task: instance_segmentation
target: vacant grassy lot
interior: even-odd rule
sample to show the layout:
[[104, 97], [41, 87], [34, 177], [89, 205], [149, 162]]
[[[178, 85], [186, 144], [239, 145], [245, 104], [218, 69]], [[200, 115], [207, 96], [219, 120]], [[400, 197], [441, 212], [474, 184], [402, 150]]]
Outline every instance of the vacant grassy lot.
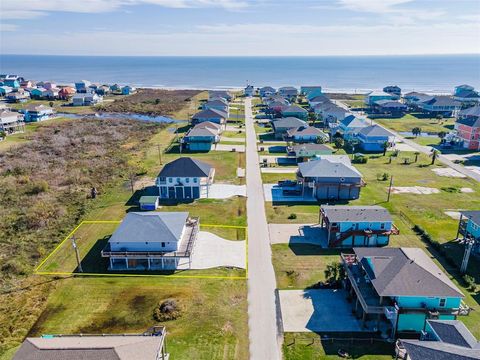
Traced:
[[296, 174], [294, 173], [285, 173], [281, 174], [269, 173], [261, 173], [262, 180], [264, 184], [268, 184], [277, 183], [278, 181], [285, 180], [295, 180], [296, 178]]
[[167, 327], [168, 334], [167, 345], [173, 359], [248, 359], [248, 351], [246, 281], [225, 281], [198, 279], [132, 278], [65, 278], [57, 281], [57, 287], [48, 297], [47, 306], [31, 330], [29, 335], [37, 335], [55, 333], [111, 333], [140, 332], [157, 323], [152, 316], [153, 310], [158, 303], [168, 299], [175, 299], [181, 307], [181, 315], [178, 319], [162, 323]]
[[421, 128], [422, 132], [437, 133], [441, 131], [448, 132], [452, 130], [455, 122], [455, 118], [446, 118], [441, 120], [426, 118], [418, 118], [411, 114], [407, 114], [401, 118], [389, 119], [388, 118], [382, 119], [375, 119], [375, 121], [385, 126], [386, 127], [398, 132], [411, 132], [413, 128], [417, 127]]

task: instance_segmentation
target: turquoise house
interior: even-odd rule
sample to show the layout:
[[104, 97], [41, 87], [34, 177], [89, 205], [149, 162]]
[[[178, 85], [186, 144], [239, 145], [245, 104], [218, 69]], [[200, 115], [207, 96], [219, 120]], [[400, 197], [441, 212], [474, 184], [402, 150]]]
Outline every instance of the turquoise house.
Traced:
[[394, 95], [390, 94], [383, 91], [372, 91], [371, 93], [367, 94], [364, 101], [367, 105], [371, 106], [375, 105], [376, 102], [380, 100], [394, 100], [399, 98]]
[[37, 99], [42, 97], [44, 92], [46, 91], [45, 89], [41, 88], [34, 88], [30, 90], [30, 94], [31, 98]]
[[7, 86], [11, 87], [12, 88], [16, 88], [14, 89], [20, 88], [20, 84], [18, 80], [16, 79], [8, 79], [8, 78], [4, 80], [4, 85]]
[[427, 320], [431, 319], [442, 320], [454, 320], [461, 315], [468, 315], [469, 309], [463, 302], [464, 295], [449, 278], [439, 268], [425, 252], [418, 248], [401, 248], [355, 247], [352, 254], [342, 254], [341, 258], [346, 272], [345, 287], [353, 301], [354, 311], [362, 320], [363, 326], [379, 329], [391, 338], [397, 337], [403, 334], [419, 334], [425, 330]]
[[473, 241], [473, 251], [480, 254], [480, 211], [461, 211], [460, 216], [459, 225], [457, 233], [457, 240], [459, 237], [459, 235], [462, 235], [464, 239], [469, 239]]
[[0, 96], [5, 96], [7, 94], [12, 92], [12, 88], [8, 86], [0, 86]]
[[356, 138], [358, 139], [361, 149], [366, 152], [383, 152], [385, 144], [386, 142], [390, 146], [394, 145], [395, 139], [395, 135], [382, 127], [377, 125], [373, 125], [362, 128], [358, 132]]
[[215, 123], [209, 122], [203, 122], [195, 126], [188, 131], [182, 140], [182, 144], [187, 150], [194, 151], [210, 151], [213, 145], [220, 141], [220, 136], [221, 126]]
[[321, 95], [322, 95], [322, 87], [320, 86], [301, 86], [300, 91], [301, 94], [305, 95], [305, 97], [309, 100]]
[[320, 223], [326, 237], [328, 247], [344, 247], [348, 248], [366, 246], [385, 246], [389, 244], [390, 235], [397, 235], [400, 233], [393, 223], [391, 215], [385, 208], [378, 206], [345, 206], [339, 205], [335, 206], [329, 205], [322, 205], [320, 211], [321, 220]]
[[308, 119], [308, 111], [302, 107], [299, 106], [294, 104], [295, 105], [291, 105], [284, 107], [281, 111], [282, 117], [295, 117], [299, 119], [306, 120]]
[[136, 88], [132, 87], [128, 85], [121, 88], [122, 95], [129, 95], [134, 93], [135, 91], [136, 93]]
[[37, 122], [47, 120], [53, 117], [55, 113], [53, 108], [43, 105], [34, 106], [36, 105], [32, 105], [24, 109], [20, 110], [20, 112], [24, 114], [24, 118], [25, 122]]

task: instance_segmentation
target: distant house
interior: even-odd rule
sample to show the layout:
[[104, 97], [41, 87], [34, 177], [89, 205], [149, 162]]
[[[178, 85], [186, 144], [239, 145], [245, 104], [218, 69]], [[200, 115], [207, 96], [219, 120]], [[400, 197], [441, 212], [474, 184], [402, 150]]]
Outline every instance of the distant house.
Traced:
[[5, 96], [7, 94], [12, 92], [14, 88], [7, 86], [3, 85], [5, 86], [0, 86], [0, 96]]
[[322, 155], [319, 159], [301, 163], [298, 165], [297, 178], [297, 182], [302, 185], [302, 191], [305, 196], [314, 197], [319, 200], [346, 200], [357, 199], [360, 194], [360, 190], [365, 184], [359, 171], [351, 165], [348, 156]]
[[57, 99], [59, 95], [59, 89], [57, 88], [51, 88], [49, 89], [45, 89], [42, 93], [42, 98], [52, 100]]
[[222, 126], [218, 124], [210, 122], [203, 122], [196, 125], [187, 132], [182, 140], [182, 144], [190, 151], [207, 151], [211, 150], [212, 145], [218, 143], [220, 140], [220, 134]]
[[275, 134], [275, 138], [279, 139], [283, 139], [287, 134], [288, 130], [298, 129], [300, 127], [307, 127], [308, 125], [306, 122], [295, 117], [287, 117], [281, 118], [273, 119], [271, 123]]
[[453, 98], [449, 96], [435, 96], [425, 99], [417, 104], [420, 109], [425, 113], [427, 113], [433, 116], [441, 115], [450, 117], [461, 107], [461, 103], [457, 101]]
[[339, 132], [343, 134], [344, 138], [347, 140], [352, 138], [356, 136], [360, 130], [368, 126], [368, 124], [363, 119], [355, 117], [354, 115], [349, 115], [342, 120], [341, 120], [337, 128], [336, 128]]
[[366, 96], [364, 101], [366, 105], [371, 106], [373, 106], [377, 101], [382, 100], [394, 100], [399, 98], [395, 95], [390, 94], [383, 91], [373, 91], [366, 95]]
[[386, 246], [389, 242], [390, 235], [400, 233], [393, 223], [391, 215], [385, 208], [378, 206], [345, 206], [337, 205], [333, 206], [327, 205], [322, 205], [320, 209], [321, 222], [320, 222], [321, 228], [325, 230], [328, 247], [342, 247], [347, 248], [367, 246]]
[[67, 100], [75, 94], [75, 89], [71, 87], [67, 86], [61, 88], [58, 93], [58, 97], [63, 100]]
[[110, 86], [110, 90], [113, 92], [121, 92], [121, 86], [117, 84], [114, 84]]
[[301, 94], [303, 95], [309, 100], [315, 97], [322, 95], [322, 87], [320, 86], [301, 86], [300, 91]]
[[34, 99], [40, 99], [42, 98], [44, 93], [47, 90], [43, 88], [34, 88], [29, 90], [31, 98]]
[[18, 112], [14, 112], [7, 110], [2, 110], [0, 113], [0, 132], [3, 132], [8, 135], [18, 132], [24, 132], [25, 128], [24, 123], [24, 116]]
[[99, 95], [104, 96], [110, 93], [111, 91], [110, 87], [107, 85], [102, 85], [96, 88], [95, 93]]
[[267, 86], [266, 86], [259, 89], [259, 94], [261, 98], [270, 96], [275, 95], [276, 91], [273, 87]]
[[207, 163], [188, 157], [181, 157], [165, 165], [158, 175], [156, 184], [159, 188], [160, 199], [168, 199], [180, 201], [191, 200], [201, 198], [207, 198], [209, 194], [209, 190], [214, 178], [215, 169]]
[[319, 104], [314, 107], [314, 111], [316, 115], [320, 117], [325, 124], [335, 123], [343, 121], [349, 113], [345, 108], [339, 106], [332, 103], [327, 102], [325, 103]]
[[24, 114], [24, 118], [25, 122], [37, 122], [47, 120], [51, 118], [55, 115], [54, 109], [48, 106], [44, 105], [33, 105], [29, 106], [25, 109], [19, 110]]
[[45, 82], [44, 81], [43, 86], [46, 90], [56, 89], [57, 87], [57, 85], [55, 83], [51, 82]]
[[208, 93], [208, 99], [209, 101], [214, 100], [220, 98], [224, 99], [228, 102], [230, 102], [232, 100], [232, 96], [228, 91], [222, 90], [209, 90]]
[[33, 82], [29, 80], [24, 80], [20, 82], [20, 87], [23, 88], [29, 88], [34, 86]]
[[122, 95], [128, 95], [132, 94], [136, 92], [136, 88], [128, 85], [125, 86], [121, 88]]
[[403, 99], [404, 103], [409, 106], [413, 108], [417, 107], [418, 103], [422, 102], [422, 101], [430, 99], [432, 97], [429, 95], [424, 93], [414, 92], [410, 92], [405, 94], [404, 93]]
[[149, 360], [168, 360], [168, 356], [166, 348], [166, 331], [164, 326], [157, 326], [140, 334], [128, 334], [112, 335], [108, 334], [90, 335], [86, 334], [72, 335], [46, 335], [39, 337], [27, 337], [13, 357], [13, 360], [44, 360], [67, 359], [97, 360], [101, 359], [106, 360], [132, 360], [136, 359]]
[[320, 104], [326, 104], [333, 105], [333, 104], [329, 98], [325, 95], [323, 94], [310, 98], [308, 101], [309, 104], [312, 109], [316, 106]]
[[207, 109], [215, 109], [227, 114], [227, 118], [228, 117], [229, 109], [229, 105], [227, 101], [219, 98], [219, 99], [208, 101], [202, 104], [202, 109], [206, 110]]
[[286, 132], [285, 138], [292, 141], [296, 143], [309, 143], [328, 142], [329, 136], [319, 129], [311, 126], [302, 126], [295, 129], [291, 129]]
[[281, 96], [286, 98], [290, 100], [290, 101], [296, 99], [296, 98], [298, 95], [298, 91], [295, 87], [287, 86], [286, 87], [282, 87], [278, 89], [278, 94]]
[[211, 109], [208, 109], [202, 110], [196, 113], [192, 118], [192, 124], [196, 124], [208, 121], [222, 125], [225, 124], [228, 118], [228, 114], [227, 113], [217, 109], [209, 108]]
[[20, 88], [20, 83], [18, 79], [16, 78], [7, 78], [3, 80], [3, 85], [6, 86], [10, 87], [14, 89]]
[[465, 85], [456, 86], [454, 90], [453, 98], [463, 104], [475, 104], [480, 102], [480, 95], [472, 86], [463, 84]]
[[92, 83], [86, 80], [82, 80], [78, 82], [75, 82], [75, 88], [77, 93], [86, 93], [90, 91], [89, 88], [91, 84]]
[[11, 103], [22, 103], [28, 101], [30, 98], [30, 93], [26, 92], [10, 92], [12, 93], [8, 93], [5, 97], [6, 102]]
[[103, 101], [103, 97], [98, 95], [94, 93], [76, 93], [72, 98], [72, 105], [75, 106], [88, 106], [95, 105], [102, 102]]
[[266, 113], [272, 115], [276, 115], [281, 114], [281, 113], [283, 109], [288, 107], [289, 106], [288, 102], [286, 103], [283, 101], [272, 101], [274, 102], [269, 102], [267, 106]]
[[354, 307], [356, 315], [362, 319], [362, 324], [366, 327], [386, 330], [386, 336], [393, 338], [407, 334], [420, 334], [425, 328], [427, 319], [453, 320], [465, 310], [462, 304], [463, 294], [458, 288], [439, 268], [423, 250], [416, 248], [401, 248], [355, 247], [352, 254], [342, 254], [341, 257], [347, 277], [345, 286]]
[[396, 359], [409, 360], [443, 359], [447, 360], [465, 360], [480, 359], [480, 344], [463, 322], [456, 320], [444, 320], [426, 319], [425, 330], [421, 332], [420, 340], [414, 339], [399, 339], [396, 344]]
[[393, 96], [394, 96], [394, 100], [396, 100], [400, 99], [401, 95], [401, 88], [395, 85], [393, 86], [387, 86], [383, 88], [383, 92], [390, 94]]
[[308, 111], [299, 105], [294, 104], [281, 108], [281, 113], [283, 117], [295, 117], [303, 120], [307, 120], [308, 118]]
[[324, 144], [307, 143], [305, 144], [298, 144], [287, 148], [287, 154], [291, 156], [295, 156], [296, 160], [300, 162], [306, 161], [319, 155], [330, 155], [333, 153], [333, 149], [329, 146]]
[[360, 147], [363, 151], [370, 152], [380, 152], [384, 151], [384, 145], [391, 146], [395, 143], [395, 135], [389, 131], [382, 127], [378, 125], [371, 125], [363, 128], [359, 130], [356, 136], [360, 143]]
[[283, 96], [279, 95], [270, 95], [272, 96], [267, 96], [262, 99], [263, 103], [268, 106], [272, 103], [274, 102], [278, 102], [283, 104], [284, 105], [290, 105], [290, 101], [288, 99]]
[[379, 100], [372, 106], [374, 114], [380, 114], [384, 116], [393, 117], [402, 117], [408, 111], [408, 106], [398, 101], [386, 100]]
[[244, 89], [244, 94], [246, 97], [250, 97], [254, 96], [255, 92], [255, 89], [253, 85], [247, 85]]
[[464, 148], [472, 150], [480, 150], [480, 105], [472, 107], [462, 110], [458, 112], [457, 119], [454, 127], [457, 133], [457, 135], [463, 142], [462, 144]]

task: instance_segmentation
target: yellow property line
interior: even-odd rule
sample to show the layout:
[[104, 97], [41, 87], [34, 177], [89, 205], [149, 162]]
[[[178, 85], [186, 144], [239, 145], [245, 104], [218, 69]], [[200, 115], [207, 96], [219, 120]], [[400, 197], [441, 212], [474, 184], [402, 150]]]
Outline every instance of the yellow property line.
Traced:
[[[227, 277], [229, 276], [199, 275], [173, 275], [151, 274], [153, 275], [145, 274], [120, 274], [110, 273], [106, 274], [100, 273], [85, 273], [63, 272], [58, 272], [38, 271], [52, 255], [54, 255], [63, 244], [84, 224], [112, 224], [121, 223], [121, 220], [84, 220], [78, 224], [46, 258], [34, 269], [34, 273], [38, 275], [57, 276], [87, 276], [110, 277], [156, 277], [179, 278], [217, 279], [244, 280], [248, 278], [248, 231], [245, 232], [246, 250], [246, 266], [245, 271], [246, 275], [242, 277], [235, 276]], [[237, 229], [246, 229], [248, 228], [245, 226], [225, 225], [213, 224], [201, 224], [201, 226], [208, 227], [230, 228]]]

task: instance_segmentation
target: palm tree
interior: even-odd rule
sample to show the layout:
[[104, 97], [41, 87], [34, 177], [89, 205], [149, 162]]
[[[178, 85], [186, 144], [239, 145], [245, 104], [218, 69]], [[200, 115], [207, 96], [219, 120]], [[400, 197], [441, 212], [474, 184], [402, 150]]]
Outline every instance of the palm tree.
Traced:
[[418, 155], [420, 155], [420, 152], [415, 152], [414, 155], [415, 155], [415, 159], [414, 162], [416, 163], [418, 160]]
[[385, 156], [388, 148], [389, 147], [389, 143], [386, 141], [382, 144], [383, 152], [383, 156]]
[[412, 134], [416, 137], [418, 137], [421, 133], [422, 131], [420, 127], [414, 127], [412, 130]]
[[440, 153], [437, 149], [433, 149], [432, 147], [431, 154], [432, 160], [431, 165], [434, 165], [437, 157]]

